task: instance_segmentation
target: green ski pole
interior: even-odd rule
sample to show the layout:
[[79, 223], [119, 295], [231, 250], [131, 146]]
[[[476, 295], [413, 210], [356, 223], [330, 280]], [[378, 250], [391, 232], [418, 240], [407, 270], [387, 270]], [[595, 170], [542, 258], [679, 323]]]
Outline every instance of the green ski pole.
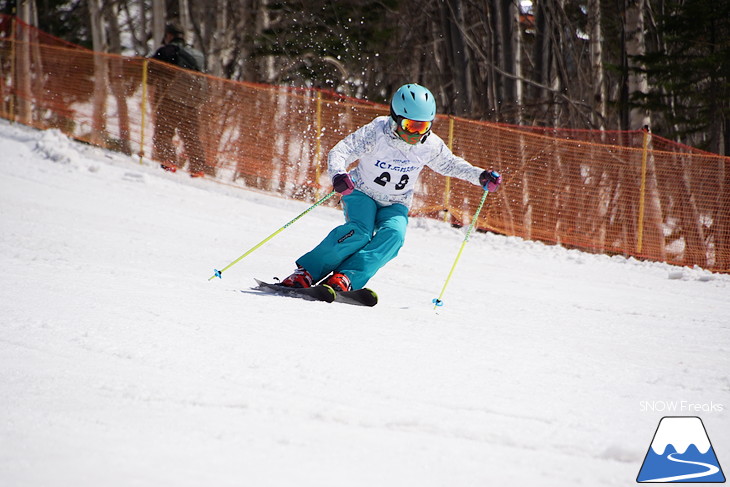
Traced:
[[466, 244], [476, 224], [479, 215], [489, 193], [489, 191], [485, 189], [478, 207], [469, 227], [453, 264], [441, 291], [439, 297], [432, 300], [435, 309], [440, 306], [443, 306], [442, 298], [459, 260]]
[[207, 280], [209, 281], [215, 278], [215, 277], [222, 278], [222, 273], [256, 250], [305, 215], [315, 208], [319, 206], [337, 193], [333, 191], [323, 197], [307, 209], [267, 237], [221, 270], [214, 269], [214, 274]]

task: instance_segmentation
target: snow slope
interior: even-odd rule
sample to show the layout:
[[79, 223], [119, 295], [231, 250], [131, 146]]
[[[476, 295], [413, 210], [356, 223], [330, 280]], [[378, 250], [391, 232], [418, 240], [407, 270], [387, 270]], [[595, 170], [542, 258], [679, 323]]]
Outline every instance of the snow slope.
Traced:
[[[468, 243], [438, 312], [432, 307], [461, 244], [465, 232], [433, 220], [412, 219], [402, 253], [369, 283], [382, 297], [375, 309], [262, 295], [249, 289], [255, 277], [287, 276], [297, 258], [343, 218], [336, 208], [318, 208], [223, 274], [223, 280], [206, 281], [214, 267], [223, 267], [305, 209], [307, 204], [161, 172], [156, 166], [70, 141], [55, 131], [39, 132], [0, 121], [0, 484], [4, 486], [488, 486], [623, 486], [633, 484], [662, 415], [701, 415], [721, 465], [730, 466], [730, 276], [617, 257], [598, 256], [491, 234], [475, 234]], [[682, 407], [672, 412], [657, 407], [675, 401]]]

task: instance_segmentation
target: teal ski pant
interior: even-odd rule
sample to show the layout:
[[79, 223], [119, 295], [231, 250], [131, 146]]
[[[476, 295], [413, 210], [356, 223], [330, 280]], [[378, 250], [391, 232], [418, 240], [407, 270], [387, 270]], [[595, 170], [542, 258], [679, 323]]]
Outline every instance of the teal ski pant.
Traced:
[[362, 288], [377, 271], [397, 255], [404, 242], [408, 218], [408, 208], [401, 204], [382, 206], [362, 192], [356, 190], [342, 198], [346, 222], [332, 230], [320, 244], [297, 260], [296, 264], [307, 270], [312, 276], [314, 281], [318, 282], [332, 272], [341, 272], [350, 278], [353, 290]]

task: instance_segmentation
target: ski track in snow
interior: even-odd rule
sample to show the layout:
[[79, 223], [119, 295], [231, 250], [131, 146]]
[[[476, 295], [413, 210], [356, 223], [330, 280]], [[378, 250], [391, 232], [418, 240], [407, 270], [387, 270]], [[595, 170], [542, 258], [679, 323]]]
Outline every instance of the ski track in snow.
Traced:
[[701, 415], [722, 465], [730, 451], [730, 277], [693, 269], [580, 252], [481, 232], [471, 236], [444, 296], [445, 305], [434, 312], [431, 300], [438, 295], [465, 234], [438, 221], [412, 218], [401, 254], [368, 283], [381, 297], [375, 309], [314, 302], [248, 292], [254, 280], [288, 276], [296, 259], [343, 219], [337, 208], [318, 208], [211, 282], [207, 278], [307, 208], [308, 204], [162, 172], [156, 165], [72, 142], [55, 130], [40, 132], [0, 121], [0, 444], [0, 483], [5, 486], [75, 485], [478, 486], [625, 486], [633, 483], [662, 413], [640, 411], [640, 401], [685, 400], [696, 404], [723, 403], [724, 411], [685, 413]]

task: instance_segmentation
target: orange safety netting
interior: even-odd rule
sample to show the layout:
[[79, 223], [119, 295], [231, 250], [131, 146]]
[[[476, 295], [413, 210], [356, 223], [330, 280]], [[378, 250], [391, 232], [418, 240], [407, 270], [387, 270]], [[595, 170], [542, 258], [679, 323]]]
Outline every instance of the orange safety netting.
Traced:
[[[97, 53], [63, 42], [10, 17], [0, 15], [0, 116], [42, 129], [58, 128], [71, 137], [135, 156], [165, 160], [171, 157], [189, 169], [203, 166], [210, 177], [225, 183], [311, 201], [332, 190], [326, 174], [326, 152], [344, 136], [377, 116], [388, 114], [388, 107], [326, 92], [237, 82], [188, 71], [151, 60]], [[453, 151], [475, 165], [500, 171], [505, 179], [500, 190], [490, 196], [477, 224], [477, 228], [605, 254], [618, 254], [688, 266], [697, 265], [718, 272], [730, 273], [730, 159], [684, 146], [643, 131], [620, 132], [576, 130], [515, 126], [439, 116], [433, 130], [452, 146]], [[482, 195], [479, 188], [459, 180], [450, 180], [426, 169], [420, 179], [411, 214], [450, 219], [454, 224], [468, 224]], [[163, 150], [162, 126], [177, 128], [172, 139], [173, 156]]]

